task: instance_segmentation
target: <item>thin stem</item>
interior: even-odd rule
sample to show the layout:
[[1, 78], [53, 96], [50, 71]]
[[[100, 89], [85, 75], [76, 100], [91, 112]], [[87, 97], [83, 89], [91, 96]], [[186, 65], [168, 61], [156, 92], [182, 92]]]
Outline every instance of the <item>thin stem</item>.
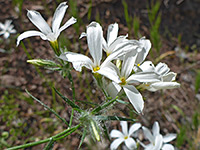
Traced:
[[49, 138], [35, 142], [25, 144], [13, 147], [6, 149], [7, 150], [15, 150], [25, 148], [30, 147], [41, 144], [46, 143], [53, 140], [54, 141], [60, 140], [61, 139], [65, 137], [73, 132], [78, 129], [81, 125], [82, 124], [78, 124], [78, 125], [74, 127], [69, 129], [69, 128], [65, 130], [64, 131], [57, 134]]
[[57, 113], [52, 109], [48, 107], [48, 106], [38, 99], [32, 95], [25, 89], [25, 90], [29, 96], [30, 96], [35, 100], [45, 107], [47, 109], [53, 113], [55, 115], [61, 120], [68, 126], [69, 126], [68, 122], [64, 119]]
[[72, 107], [71, 117], [70, 118], [69, 127], [71, 127], [73, 118], [74, 113], [74, 109]]

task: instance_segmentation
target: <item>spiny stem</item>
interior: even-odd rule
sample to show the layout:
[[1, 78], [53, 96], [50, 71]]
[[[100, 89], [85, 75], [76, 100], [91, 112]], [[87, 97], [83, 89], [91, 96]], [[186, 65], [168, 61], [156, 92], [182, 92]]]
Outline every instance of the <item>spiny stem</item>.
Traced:
[[35, 146], [41, 144], [46, 143], [53, 140], [54, 141], [62, 139], [76, 130], [82, 125], [80, 124], [78, 124], [78, 125], [69, 129], [69, 128], [65, 130], [64, 131], [57, 134], [49, 138], [35, 142], [25, 144], [13, 147], [6, 149], [7, 150], [14, 150], [30, 147]]

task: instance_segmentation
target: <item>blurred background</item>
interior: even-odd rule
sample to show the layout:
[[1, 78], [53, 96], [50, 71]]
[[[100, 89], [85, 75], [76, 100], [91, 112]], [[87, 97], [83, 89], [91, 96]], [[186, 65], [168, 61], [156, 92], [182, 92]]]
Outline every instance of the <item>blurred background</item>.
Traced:
[[[117, 22], [119, 25], [119, 35], [126, 35], [128, 32], [128, 39], [139, 39], [144, 36], [151, 40], [152, 48], [147, 58], [155, 64], [162, 62], [168, 64], [172, 71], [177, 73], [177, 81], [181, 84], [181, 88], [154, 92], [140, 91], [145, 99], [144, 115], [138, 116], [124, 106], [116, 105], [112, 110], [106, 113], [135, 118], [145, 126], [151, 129], [154, 121], [158, 121], [163, 135], [170, 133], [177, 133], [178, 137], [172, 142], [174, 146], [181, 150], [196, 150], [200, 149], [200, 45], [200, 0], [92, 0], [68, 0], [69, 7], [65, 15], [63, 22], [74, 16], [78, 20], [76, 24], [66, 29], [59, 37], [59, 43], [62, 48], [66, 48], [71, 51], [89, 55], [86, 39], [79, 40], [80, 34], [85, 31], [87, 25], [92, 21], [96, 21], [100, 23], [103, 28], [105, 38], [106, 38], [108, 25]], [[10, 35], [7, 39], [0, 35], [0, 144], [0, 149], [4, 149], [8, 147], [22, 144], [43, 139], [51, 136], [63, 130], [67, 127], [51, 113], [42, 106], [27, 95], [25, 89], [57, 112], [68, 121], [72, 109], [62, 101], [55, 93], [52, 87], [56, 87], [65, 96], [72, 98], [72, 92], [69, 79], [63, 79], [59, 73], [36, 67], [26, 62], [29, 59], [38, 58], [54, 60], [55, 56], [48, 42], [43, 40], [39, 37], [32, 37], [26, 39], [16, 48], [16, 38], [21, 33], [33, 29], [38, 30], [29, 20], [26, 15], [27, 9], [39, 11], [48, 23], [51, 24], [52, 17], [55, 10], [62, 0], [0, 0], [0, 22], [3, 23], [7, 20], [12, 20], [16, 33]], [[81, 101], [88, 102], [102, 103], [104, 99], [103, 95], [96, 85], [93, 78], [88, 70], [84, 69], [81, 73], [72, 70], [73, 77], [76, 91], [76, 99]], [[77, 149], [80, 139], [80, 133], [75, 133], [54, 144], [54, 149], [58, 150], [73, 149]], [[85, 141], [81, 149], [96, 150], [109, 149], [110, 142], [104, 138], [102, 142], [93, 144], [89, 137]], [[118, 120], [106, 123], [110, 132], [113, 129], [120, 129]], [[42, 149], [45, 145], [40, 145], [34, 147], [26, 148], [31, 150]], [[90, 107], [79, 103], [86, 109], [90, 109]]]

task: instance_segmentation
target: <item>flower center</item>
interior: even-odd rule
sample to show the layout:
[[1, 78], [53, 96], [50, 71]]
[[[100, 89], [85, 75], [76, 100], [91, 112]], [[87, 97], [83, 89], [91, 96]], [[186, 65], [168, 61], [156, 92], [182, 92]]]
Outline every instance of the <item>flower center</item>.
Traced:
[[140, 65], [141, 64], [137, 64], [138, 68]]
[[93, 69], [94, 73], [95, 72], [101, 69], [100, 68], [99, 66], [95, 67]]
[[126, 85], [126, 81], [125, 77], [121, 77], [120, 79], [121, 81], [120, 85]]
[[128, 136], [124, 136], [125, 141], [127, 138], [128, 140]]

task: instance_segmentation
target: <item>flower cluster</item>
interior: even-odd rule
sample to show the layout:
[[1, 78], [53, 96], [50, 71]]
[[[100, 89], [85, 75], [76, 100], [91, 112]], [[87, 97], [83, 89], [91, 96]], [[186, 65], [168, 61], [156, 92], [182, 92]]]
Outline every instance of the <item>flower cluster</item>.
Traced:
[[[136, 123], [131, 126], [128, 132], [127, 127], [127, 122], [125, 121], [121, 121], [120, 124], [122, 128], [122, 132], [119, 131], [115, 129], [111, 131], [110, 136], [113, 138], [118, 138], [114, 140], [110, 146], [110, 149], [113, 150], [117, 149], [122, 142], [125, 142], [125, 144], [130, 150], [137, 149], [137, 145], [137, 143], [139, 144], [146, 150], [174, 150], [174, 146], [170, 144], [166, 144], [169, 142], [175, 139], [176, 138], [176, 134], [168, 134], [164, 136], [163, 137], [160, 133], [160, 129], [159, 125], [157, 121], [155, 122], [154, 123], [152, 130], [152, 134], [151, 131], [149, 129], [143, 126], [142, 127], [143, 132], [144, 136], [151, 142], [147, 145], [144, 145], [143, 143], [138, 140], [137, 141], [138, 141], [136, 144], [136, 141], [131, 137], [133, 137], [134, 133], [138, 133], [136, 132], [141, 128], [141, 124], [140, 123]], [[138, 134], [136, 134], [134, 135], [138, 136]]]
[[[156, 67], [149, 61], [144, 61], [151, 47], [151, 44], [149, 40], [144, 38], [144, 37], [138, 40], [128, 40], [126, 36], [121, 36], [117, 37], [118, 31], [118, 27], [117, 23], [110, 25], [108, 29], [107, 40], [107, 44], [104, 38], [102, 28], [99, 23], [95, 22], [91, 22], [87, 27], [86, 33], [82, 33], [81, 37], [86, 36], [90, 54], [92, 57], [92, 59], [82, 54], [78, 54], [73, 52], [68, 52], [61, 54], [59, 58], [72, 63], [75, 70], [82, 72], [81, 71], [83, 66], [91, 70], [94, 74], [98, 73], [110, 80], [110, 82], [107, 86], [107, 91], [110, 96], [115, 97], [121, 92], [119, 91], [124, 91], [130, 102], [138, 113], [142, 113], [144, 106], [144, 102], [142, 96], [135, 86], [139, 83], [143, 84], [149, 90], [154, 91], [158, 89], [162, 89], [175, 88], [180, 86], [180, 83], [174, 82], [176, 74], [172, 72], [169, 72], [169, 69], [166, 64], [160, 63]], [[102, 62], [103, 54], [103, 49], [107, 55], [106, 59]], [[114, 64], [115, 60], [121, 62], [120, 67]]]
[[[20, 41], [28, 37], [39, 36], [44, 40], [48, 40], [52, 47], [59, 63], [49, 60], [38, 59], [28, 60], [27, 62], [53, 70], [62, 71], [63, 78], [68, 73], [70, 82], [71, 82], [69, 64], [72, 63], [74, 70], [81, 72], [83, 67], [85, 67], [91, 71], [106, 96], [107, 101], [101, 105], [99, 105], [90, 112], [84, 111], [70, 99], [66, 98], [57, 91], [56, 91], [72, 108], [74, 110], [81, 114], [79, 118], [80, 124], [75, 127], [70, 128], [72, 121], [70, 119], [69, 128], [70, 133], [74, 132], [79, 126], [83, 126], [84, 130], [81, 144], [85, 137], [86, 132], [84, 131], [88, 128], [97, 141], [100, 141], [100, 129], [97, 120], [100, 122], [103, 120], [121, 120], [121, 122], [122, 132], [115, 130], [111, 131], [110, 136], [117, 139], [113, 141], [110, 147], [112, 149], [116, 149], [123, 141], [129, 149], [133, 149], [137, 148], [137, 143], [142, 145], [147, 150], [172, 150], [175, 148], [170, 144], [165, 144], [176, 138], [176, 134], [169, 134], [163, 137], [160, 133], [158, 122], [155, 122], [153, 126], [153, 135], [146, 127], [142, 127], [145, 137], [150, 140], [150, 144], [146, 145], [139, 141], [136, 142], [132, 137], [135, 132], [141, 128], [141, 124], [137, 123], [133, 124], [128, 131], [127, 128], [127, 122], [122, 120], [130, 120], [130, 119], [114, 116], [101, 116], [102, 110], [114, 103], [121, 94], [125, 94], [129, 101], [137, 112], [141, 114], [143, 112], [144, 104], [143, 98], [137, 87], [141, 87], [150, 91], [155, 91], [163, 89], [170, 89], [180, 87], [179, 83], [175, 82], [176, 77], [176, 73], [170, 71], [169, 67], [164, 63], [159, 62], [156, 66], [150, 61], [145, 61], [146, 58], [151, 48], [151, 41], [143, 37], [138, 40], [132, 39], [128, 39], [128, 35], [117, 36], [119, 28], [117, 22], [108, 26], [107, 35], [107, 40], [103, 36], [103, 30], [100, 24], [94, 21], [88, 25], [85, 32], [81, 34], [80, 38], [86, 37], [89, 50], [90, 56], [85, 55], [68, 51], [64, 52], [60, 50], [57, 40], [61, 32], [68, 27], [76, 22], [75, 18], [71, 17], [64, 25], [60, 27], [63, 18], [68, 6], [66, 2], [62, 2], [57, 8], [53, 16], [52, 24], [52, 28], [48, 25], [39, 12], [32, 10], [28, 10], [27, 15], [29, 19], [40, 31], [27, 31], [18, 36], [17, 41], [17, 45], [19, 45]], [[12, 31], [13, 25], [9, 29], [9, 33], [13, 33], [17, 31]], [[3, 33], [6, 38], [10, 35], [7, 33]], [[65, 120], [60, 117], [59, 118], [67, 124], [68, 124]], [[75, 97], [75, 91], [73, 91], [73, 97]], [[73, 112], [71, 118], [73, 120]]]

